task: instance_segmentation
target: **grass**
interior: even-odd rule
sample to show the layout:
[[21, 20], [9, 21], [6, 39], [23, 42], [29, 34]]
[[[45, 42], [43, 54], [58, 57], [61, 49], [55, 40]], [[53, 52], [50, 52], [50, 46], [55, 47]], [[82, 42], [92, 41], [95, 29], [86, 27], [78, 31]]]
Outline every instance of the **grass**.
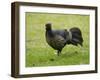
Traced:
[[[64, 14], [57, 14], [41, 13], [31, 13], [27, 12], [26, 15], [26, 67], [43, 66], [53, 66], [70, 65], [74, 65], [89, 64], [89, 16], [87, 15], [82, 15]], [[55, 54], [53, 53], [57, 52], [47, 44], [45, 38], [45, 25], [47, 22], [51, 22], [53, 26], [52, 25], [53, 29], [69, 29], [73, 27], [79, 27], [81, 29], [84, 41], [83, 43], [83, 47], [82, 49], [79, 45], [78, 47], [71, 45], [66, 45], [62, 51], [61, 55], [59, 57]]]

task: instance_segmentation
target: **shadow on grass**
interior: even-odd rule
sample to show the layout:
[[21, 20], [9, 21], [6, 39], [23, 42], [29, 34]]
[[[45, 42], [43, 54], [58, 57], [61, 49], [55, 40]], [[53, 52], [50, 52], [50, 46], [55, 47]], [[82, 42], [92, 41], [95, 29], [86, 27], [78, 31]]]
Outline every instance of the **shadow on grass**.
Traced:
[[80, 53], [77, 51], [73, 52], [65, 52], [59, 56], [61, 56], [61, 58], [68, 58], [78, 55]]
[[71, 53], [67, 52], [64, 52], [62, 55], [62, 53], [58, 56], [56, 55], [49, 59], [49, 61], [54, 62], [55, 61], [59, 61], [63, 59], [68, 59], [74, 57], [72, 56], [77, 56], [79, 54], [76, 50], [75, 52], [69, 52]]

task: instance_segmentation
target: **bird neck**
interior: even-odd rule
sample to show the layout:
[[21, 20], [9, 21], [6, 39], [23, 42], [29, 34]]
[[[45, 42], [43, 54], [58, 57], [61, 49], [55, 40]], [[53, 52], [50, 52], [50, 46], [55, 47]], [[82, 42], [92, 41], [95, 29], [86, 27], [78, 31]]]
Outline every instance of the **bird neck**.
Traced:
[[50, 37], [54, 37], [54, 35], [52, 31], [53, 30], [48, 30], [46, 31], [47, 35], [49, 35]]

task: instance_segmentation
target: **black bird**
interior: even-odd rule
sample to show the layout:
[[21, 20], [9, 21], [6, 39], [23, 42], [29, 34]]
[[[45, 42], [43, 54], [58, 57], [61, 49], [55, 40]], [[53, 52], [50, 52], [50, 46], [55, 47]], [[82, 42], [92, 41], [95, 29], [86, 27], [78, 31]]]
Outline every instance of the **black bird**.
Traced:
[[72, 28], [68, 31], [67, 29], [59, 30], [52, 30], [52, 24], [51, 23], [47, 23], [46, 25], [45, 23], [46, 29], [46, 33], [45, 34], [47, 43], [54, 49], [57, 50], [57, 54], [59, 57], [59, 55], [66, 44], [72, 44], [77, 46], [77, 44], [80, 44], [82, 47], [83, 40], [82, 35], [80, 29], [76, 28]]

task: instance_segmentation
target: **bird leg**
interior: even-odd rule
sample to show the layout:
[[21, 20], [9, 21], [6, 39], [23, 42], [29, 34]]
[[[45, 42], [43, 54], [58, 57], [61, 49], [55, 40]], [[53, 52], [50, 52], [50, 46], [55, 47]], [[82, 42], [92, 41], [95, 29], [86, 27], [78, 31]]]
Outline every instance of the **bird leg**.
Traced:
[[58, 57], [60, 55], [61, 51], [59, 49], [57, 52]]

